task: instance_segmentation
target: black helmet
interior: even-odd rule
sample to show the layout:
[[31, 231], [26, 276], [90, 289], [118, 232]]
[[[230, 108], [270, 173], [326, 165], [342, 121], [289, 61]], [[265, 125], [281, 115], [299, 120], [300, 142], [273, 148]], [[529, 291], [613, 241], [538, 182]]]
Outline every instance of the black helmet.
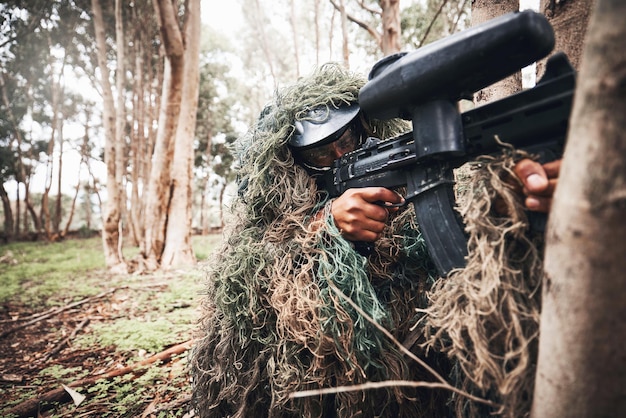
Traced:
[[359, 105], [355, 103], [350, 105], [337, 108], [331, 107], [317, 107], [308, 111], [306, 118], [295, 122], [295, 130], [288, 141], [289, 146], [297, 150], [322, 145], [328, 142], [331, 142], [338, 138], [345, 129], [357, 116], [360, 110]]

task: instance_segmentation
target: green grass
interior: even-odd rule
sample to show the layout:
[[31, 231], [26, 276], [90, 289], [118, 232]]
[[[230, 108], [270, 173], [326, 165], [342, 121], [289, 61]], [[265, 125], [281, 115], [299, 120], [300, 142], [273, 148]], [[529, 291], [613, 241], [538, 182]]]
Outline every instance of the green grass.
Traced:
[[65, 303], [66, 298], [72, 298], [98, 293], [98, 285], [82, 279], [91, 272], [104, 269], [104, 259], [101, 240], [97, 237], [83, 240], [69, 240], [62, 242], [51, 243], [37, 242], [21, 242], [0, 246], [0, 256], [5, 260], [0, 266], [0, 303], [12, 300], [23, 303], [47, 306]]
[[[130, 352], [144, 350], [149, 353], [156, 353], [168, 346], [188, 339], [196, 322], [200, 295], [204, 286], [204, 276], [201, 269], [175, 273], [175, 277], [167, 276], [162, 280], [161, 274], [150, 277], [128, 278], [123, 283], [131, 288], [125, 291], [126, 299], [115, 301], [122, 317], [115, 320], [91, 324], [92, 333], [80, 336], [75, 341], [75, 345], [87, 348], [94, 345], [103, 346], [115, 345], [119, 350]], [[166, 288], [157, 284], [167, 282]], [[149, 285], [156, 282], [155, 286]]]
[[[55, 243], [33, 242], [20, 242], [0, 246], [0, 257], [3, 261], [0, 265], [0, 305], [10, 300], [36, 307], [46, 307], [66, 304], [70, 301], [97, 294], [104, 288], [110, 287], [110, 284], [103, 283], [95, 278], [89, 279], [93, 275], [99, 276], [105, 274], [104, 258], [101, 239], [97, 237], [86, 239], [73, 239]], [[192, 242], [198, 261], [207, 259], [221, 238], [218, 234], [208, 236], [194, 236]], [[128, 259], [138, 252], [136, 248], [125, 248], [124, 253]]]

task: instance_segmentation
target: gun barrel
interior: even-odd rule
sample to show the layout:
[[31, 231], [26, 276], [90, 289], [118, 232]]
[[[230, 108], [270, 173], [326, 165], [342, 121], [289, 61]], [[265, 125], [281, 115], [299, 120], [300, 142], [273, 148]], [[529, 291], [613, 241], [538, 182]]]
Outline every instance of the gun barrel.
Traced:
[[494, 83], [512, 74], [516, 71], [546, 56], [553, 49], [555, 41], [552, 26], [542, 14], [528, 10], [521, 12], [510, 13], [432, 43], [409, 53], [391, 62], [375, 66], [370, 74], [370, 79], [359, 92], [359, 104], [371, 118], [386, 119], [397, 117], [412, 119], [412, 110], [417, 105], [436, 99], [457, 100]]

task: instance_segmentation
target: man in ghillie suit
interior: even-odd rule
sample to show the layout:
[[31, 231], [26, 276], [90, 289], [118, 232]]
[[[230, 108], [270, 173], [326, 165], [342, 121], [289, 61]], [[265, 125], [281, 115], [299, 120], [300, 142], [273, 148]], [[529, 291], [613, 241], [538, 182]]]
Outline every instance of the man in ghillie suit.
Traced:
[[[429, 305], [427, 294], [438, 279], [411, 209], [386, 209], [375, 202], [401, 203], [402, 199], [396, 192], [380, 188], [353, 189], [333, 200], [316, 185], [316, 174], [324, 170], [335, 157], [354, 148], [367, 136], [389, 138], [411, 129], [403, 120], [372, 121], [358, 109], [357, 98], [365, 79], [329, 63], [295, 84], [276, 93], [275, 100], [264, 109], [256, 125], [238, 141], [238, 195], [232, 205], [233, 218], [223, 244], [211, 266], [201, 328], [192, 357], [194, 407], [199, 417], [426, 417], [450, 415], [449, 390], [401, 386], [292, 398], [294, 392], [390, 380], [437, 381], [435, 377], [414, 361], [369, 321], [374, 320], [447, 377], [452, 371], [461, 376], [456, 383], [481, 395], [494, 390], [498, 383], [485, 386], [463, 376], [467, 366], [456, 358], [467, 354], [465, 350], [449, 346], [455, 334], [438, 323], [420, 321]], [[361, 255], [356, 240], [375, 244], [368, 255]], [[537, 202], [542, 206], [550, 201], [541, 196]], [[485, 201], [492, 202], [496, 195], [491, 193]], [[329, 125], [315, 126], [326, 119]], [[517, 193], [509, 187], [509, 197]], [[505, 204], [515, 199], [502, 199]]]

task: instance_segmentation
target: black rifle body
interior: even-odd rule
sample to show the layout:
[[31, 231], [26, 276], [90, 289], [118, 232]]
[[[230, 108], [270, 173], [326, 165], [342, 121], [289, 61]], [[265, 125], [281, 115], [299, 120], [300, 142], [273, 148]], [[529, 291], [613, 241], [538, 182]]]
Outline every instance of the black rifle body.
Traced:
[[[332, 168], [319, 182], [335, 198], [350, 188], [367, 187], [406, 188], [406, 201], [413, 203], [417, 219], [431, 256], [440, 274], [445, 277], [452, 269], [464, 266], [467, 253], [467, 238], [455, 207], [453, 170], [478, 156], [500, 152], [503, 143], [541, 155], [544, 162], [561, 157], [565, 143], [575, 84], [575, 72], [563, 54], [556, 54], [548, 60], [545, 75], [535, 87], [461, 114], [456, 102], [468, 92], [462, 86], [480, 89], [507, 75], [498, 67], [496, 78], [488, 74], [464, 76], [466, 82], [451, 87], [445, 82], [447, 75], [437, 82], [444, 86], [438, 91], [431, 77], [438, 76], [436, 65], [455, 67], [454, 57], [444, 64], [441, 59], [429, 60], [435, 55], [449, 56], [446, 52], [459, 49], [459, 43], [467, 42], [468, 35], [461, 32], [456, 40], [444, 39], [444, 43], [422, 53], [417, 61], [409, 54], [390, 64], [390, 69], [374, 68], [375, 75], [361, 91], [359, 99], [362, 108], [370, 116], [386, 118], [410, 116], [413, 122], [413, 131], [395, 138], [383, 140], [369, 139], [364, 146], [337, 159]], [[549, 50], [543, 42], [552, 43], [542, 16], [524, 12], [506, 16], [498, 22], [488, 22], [487, 29], [498, 46], [485, 60], [492, 65], [506, 58], [506, 48], [499, 45], [511, 30], [516, 34], [508, 36], [509, 49], [516, 49], [520, 31], [534, 33], [538, 24], [540, 34], [536, 36], [540, 48]], [[511, 72], [539, 58], [535, 49], [524, 42], [525, 59], [517, 58], [514, 65], [509, 65]], [[402, 81], [399, 85], [410, 85], [409, 91], [388, 85], [387, 78], [397, 84], [398, 74], [414, 72], [412, 68], [420, 65], [428, 67], [420, 69], [414, 79]], [[431, 78], [424, 88], [418, 85], [425, 73]], [[484, 38], [485, 28], [470, 29]], [[388, 88], [397, 90], [389, 97]], [[489, 74], [489, 68], [476, 70]]]

